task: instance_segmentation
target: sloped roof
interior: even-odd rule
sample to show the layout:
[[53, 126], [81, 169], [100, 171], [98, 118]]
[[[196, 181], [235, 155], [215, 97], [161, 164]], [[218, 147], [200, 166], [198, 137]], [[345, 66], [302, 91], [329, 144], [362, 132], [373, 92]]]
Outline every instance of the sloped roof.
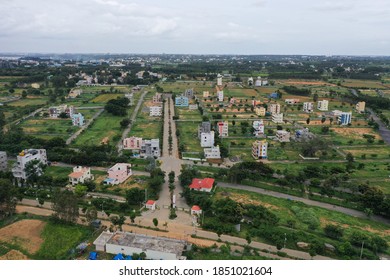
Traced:
[[196, 190], [205, 189], [212, 189], [213, 185], [215, 180], [212, 178], [206, 178], [202, 179], [194, 178], [192, 181], [191, 185], [188, 187], [191, 189], [198, 189]]

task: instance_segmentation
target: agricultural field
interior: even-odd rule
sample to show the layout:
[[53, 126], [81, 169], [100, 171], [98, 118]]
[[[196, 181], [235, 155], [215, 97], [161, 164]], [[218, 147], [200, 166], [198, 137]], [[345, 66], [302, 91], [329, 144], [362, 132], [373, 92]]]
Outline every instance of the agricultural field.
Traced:
[[31, 216], [20, 220], [0, 228], [0, 259], [37, 259], [50, 260], [69, 259], [73, 258], [70, 250], [75, 248], [79, 243], [88, 239], [92, 233], [90, 229], [86, 227], [77, 225], [72, 225], [56, 224], [50, 221], [36, 219]]
[[48, 97], [44, 96], [27, 96], [27, 98], [25, 99], [21, 99], [13, 102], [9, 102], [7, 106], [20, 107], [35, 105], [46, 105], [49, 99]]
[[119, 97], [123, 97], [125, 95], [121, 94], [100, 94], [100, 95], [91, 100], [90, 102], [95, 104], [97, 103], [104, 104], [108, 102], [109, 100], [116, 99]]

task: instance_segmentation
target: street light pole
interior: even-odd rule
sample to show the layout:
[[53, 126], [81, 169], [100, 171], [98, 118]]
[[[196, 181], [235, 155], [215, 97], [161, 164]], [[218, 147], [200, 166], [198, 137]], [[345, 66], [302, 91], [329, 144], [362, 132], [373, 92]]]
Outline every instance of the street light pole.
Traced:
[[362, 259], [363, 250], [364, 246], [364, 240], [363, 240], [360, 254], [360, 259]]

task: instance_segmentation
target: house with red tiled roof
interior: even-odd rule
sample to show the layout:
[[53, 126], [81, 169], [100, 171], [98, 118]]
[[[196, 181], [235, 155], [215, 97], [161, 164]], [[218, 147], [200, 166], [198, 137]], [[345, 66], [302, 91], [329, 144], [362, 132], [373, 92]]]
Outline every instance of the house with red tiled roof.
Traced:
[[155, 210], [156, 208], [156, 201], [152, 200], [148, 200], [145, 205], [146, 208], [151, 210]]
[[70, 183], [73, 185], [81, 184], [89, 180], [93, 180], [94, 178], [89, 167], [87, 167], [77, 166], [73, 168], [73, 172], [72, 173], [68, 175], [69, 179], [69, 183]]
[[205, 192], [211, 192], [212, 189], [215, 181], [213, 178], [206, 178], [202, 179], [194, 178], [192, 181], [191, 186], [190, 184], [189, 188], [192, 189]]
[[191, 209], [191, 215], [201, 215], [202, 213], [202, 212], [201, 208], [197, 205], [193, 205]]

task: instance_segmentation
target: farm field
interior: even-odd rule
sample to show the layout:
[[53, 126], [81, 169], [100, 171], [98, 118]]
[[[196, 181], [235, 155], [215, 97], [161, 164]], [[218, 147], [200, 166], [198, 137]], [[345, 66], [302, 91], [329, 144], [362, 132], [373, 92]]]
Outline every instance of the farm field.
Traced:
[[382, 84], [381, 81], [367, 80], [350, 80], [346, 79], [341, 81], [341, 85], [345, 87], [359, 88], [366, 89], [386, 89], [387, 87]]
[[0, 228], [0, 259], [42, 259], [46, 260], [65, 259], [71, 258], [69, 250], [76, 247], [79, 243], [90, 237], [91, 231], [86, 227], [75, 225], [54, 224], [53, 222], [30, 218], [20, 220], [4, 227]]
[[122, 94], [100, 94], [100, 95], [96, 97], [89, 102], [94, 103], [102, 103], [104, 104], [108, 102], [109, 100], [116, 99], [119, 97], [124, 97], [124, 95]]
[[21, 99], [13, 102], [9, 102], [8, 105], [8, 106], [21, 107], [35, 105], [46, 105], [47, 101], [49, 100], [48, 97], [42, 96], [44, 97], [29, 96], [28, 95], [26, 99]]

